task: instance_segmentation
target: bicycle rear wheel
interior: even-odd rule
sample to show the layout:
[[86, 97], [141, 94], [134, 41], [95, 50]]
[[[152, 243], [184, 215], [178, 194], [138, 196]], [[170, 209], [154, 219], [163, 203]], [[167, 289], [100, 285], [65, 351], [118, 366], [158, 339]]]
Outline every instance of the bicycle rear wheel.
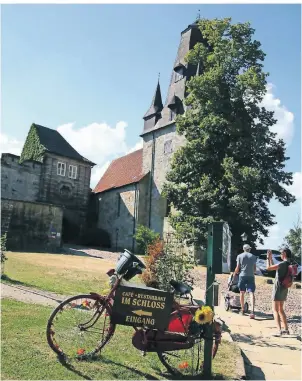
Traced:
[[47, 340], [49, 345], [54, 352], [59, 355], [61, 359], [68, 360], [77, 359], [82, 360], [93, 357], [101, 350], [110, 339], [114, 333], [115, 329], [115, 325], [111, 322], [111, 305], [105, 304], [105, 300], [102, 296], [88, 295], [78, 295], [70, 298], [62, 302], [52, 313], [48, 321], [47, 328]]
[[[203, 371], [204, 349], [204, 338], [200, 337], [195, 339], [194, 345], [189, 349], [185, 349], [173, 351], [162, 352], [158, 351], [157, 354], [161, 363], [165, 366], [169, 373], [179, 378], [188, 378], [186, 379], [198, 378], [202, 375]], [[215, 356], [218, 348], [218, 344], [213, 343], [213, 359]]]

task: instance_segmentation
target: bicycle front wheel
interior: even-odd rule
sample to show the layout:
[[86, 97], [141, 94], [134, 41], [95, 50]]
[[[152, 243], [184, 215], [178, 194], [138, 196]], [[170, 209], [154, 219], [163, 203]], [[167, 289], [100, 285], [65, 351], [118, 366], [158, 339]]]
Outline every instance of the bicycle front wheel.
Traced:
[[80, 295], [72, 297], [62, 302], [52, 313], [48, 321], [47, 328], [47, 340], [49, 345], [53, 351], [66, 361], [74, 359], [87, 359], [92, 357], [100, 351], [110, 339], [114, 335], [115, 327], [111, 320], [111, 306], [105, 303], [105, 300], [102, 296], [88, 295]]

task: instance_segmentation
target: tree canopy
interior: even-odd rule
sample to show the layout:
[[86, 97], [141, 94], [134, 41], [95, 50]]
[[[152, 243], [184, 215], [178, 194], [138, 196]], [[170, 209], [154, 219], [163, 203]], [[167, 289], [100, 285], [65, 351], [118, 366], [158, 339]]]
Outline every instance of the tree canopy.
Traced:
[[197, 75], [192, 77], [187, 85], [186, 112], [176, 118], [177, 133], [186, 136], [186, 144], [177, 151], [174, 155], [164, 188], [165, 195], [176, 211], [170, 215], [170, 221], [181, 239], [185, 239], [190, 244], [206, 245], [207, 224], [213, 221], [227, 221], [232, 231], [234, 242], [240, 243], [240, 235], [245, 231], [251, 243], [258, 239], [262, 242], [261, 235], [267, 236], [268, 228], [274, 224], [274, 216], [269, 210], [268, 203], [274, 197], [286, 207], [296, 200], [283, 186], [292, 184], [292, 174], [284, 170], [286, 160], [285, 143], [269, 129], [276, 123], [273, 112], [267, 110], [260, 105], [266, 91], [268, 73], [263, 72], [263, 62], [266, 54], [261, 50], [261, 43], [253, 39], [254, 30], [249, 23], [232, 24], [230, 18], [211, 20], [205, 19], [199, 20], [199, 26], [203, 39], [202, 43], [197, 43], [187, 56], [187, 61], [199, 68]]
[[288, 233], [284, 239], [284, 243], [291, 249], [293, 255], [296, 260], [301, 261], [301, 222], [300, 217], [297, 222], [292, 229], [290, 229]]

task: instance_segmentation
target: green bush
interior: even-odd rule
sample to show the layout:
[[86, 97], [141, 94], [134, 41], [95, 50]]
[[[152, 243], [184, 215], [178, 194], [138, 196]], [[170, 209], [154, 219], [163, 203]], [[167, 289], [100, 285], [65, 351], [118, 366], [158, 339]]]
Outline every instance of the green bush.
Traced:
[[146, 227], [142, 225], [138, 225], [135, 236], [133, 237], [136, 239], [137, 247], [137, 252], [141, 254], [147, 254], [148, 248], [148, 246], [153, 244], [154, 242], [160, 238], [160, 234], [155, 232], [147, 227]]
[[6, 253], [7, 233], [6, 235], [6, 233], [2, 235], [0, 239], [0, 243], [1, 259], [1, 277], [2, 277], [4, 273], [4, 269], [5, 261], [7, 260]]

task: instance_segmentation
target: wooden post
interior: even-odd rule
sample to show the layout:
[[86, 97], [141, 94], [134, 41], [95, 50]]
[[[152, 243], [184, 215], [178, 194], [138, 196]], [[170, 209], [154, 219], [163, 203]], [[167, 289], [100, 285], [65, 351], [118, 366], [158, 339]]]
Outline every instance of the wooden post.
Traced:
[[[206, 292], [206, 305], [211, 307], [214, 313], [214, 305], [217, 304], [218, 294], [217, 286], [215, 288], [215, 303], [214, 302], [214, 289], [213, 284], [215, 281], [215, 274], [222, 274], [222, 264], [223, 250], [226, 250], [224, 241], [223, 240], [225, 222], [214, 222], [209, 225], [208, 232], [207, 259], [207, 269]], [[209, 380], [212, 376], [212, 359], [213, 337], [213, 324], [206, 324], [205, 331], [204, 367], [204, 376]]]
[[[213, 263], [213, 224], [209, 225], [208, 234], [207, 259], [207, 269], [206, 292], [206, 305], [214, 309], [213, 304], [213, 289], [212, 285], [215, 279], [215, 274], [212, 267]], [[206, 324], [205, 329], [205, 337], [206, 335], [204, 350], [204, 366], [203, 375], [209, 380], [212, 376], [212, 358], [213, 336], [213, 324]]]

